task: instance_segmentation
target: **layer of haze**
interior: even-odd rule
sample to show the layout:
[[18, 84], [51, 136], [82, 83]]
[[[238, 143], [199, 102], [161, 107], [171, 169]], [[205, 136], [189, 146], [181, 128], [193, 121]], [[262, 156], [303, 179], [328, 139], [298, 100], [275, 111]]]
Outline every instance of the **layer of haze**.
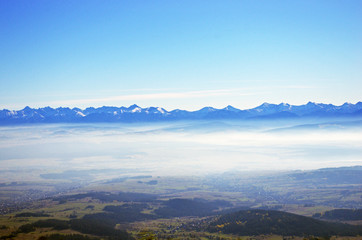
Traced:
[[[234, 122], [178, 122], [176, 123], [148, 124], [105, 124], [83, 125], [41, 125], [35, 126], [1, 127], [0, 134], [0, 148], [1, 180], [20, 180], [37, 179], [36, 174], [60, 172], [69, 170], [112, 169], [119, 169], [137, 174], [168, 175], [193, 175], [234, 171], [312, 169], [331, 167], [362, 165], [362, 131], [360, 127], [348, 129], [335, 125], [318, 124], [316, 129], [308, 129], [301, 131], [296, 128], [290, 128], [291, 124], [283, 124], [288, 129], [278, 129], [281, 125], [277, 126], [261, 122], [257, 124]], [[22, 174], [16, 174], [17, 170]]]

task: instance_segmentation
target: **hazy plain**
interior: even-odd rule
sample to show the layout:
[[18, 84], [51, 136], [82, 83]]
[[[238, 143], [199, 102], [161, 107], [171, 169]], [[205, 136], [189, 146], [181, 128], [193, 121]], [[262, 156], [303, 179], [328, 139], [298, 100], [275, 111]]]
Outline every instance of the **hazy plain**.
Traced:
[[[37, 125], [0, 127], [0, 147], [1, 181], [12, 181], [38, 179], [40, 174], [47, 173], [56, 173], [64, 171], [105, 170], [110, 169], [130, 174], [149, 174], [161, 176], [206, 174], [230, 171], [317, 169], [319, 168], [362, 165], [362, 129], [356, 125], [346, 124], [314, 123], [301, 125], [295, 122], [270, 123], [266, 122], [225, 122], [215, 121], [199, 122], [186, 122], [115, 124], [87, 124]], [[103, 178], [110, 177], [108, 173]]]

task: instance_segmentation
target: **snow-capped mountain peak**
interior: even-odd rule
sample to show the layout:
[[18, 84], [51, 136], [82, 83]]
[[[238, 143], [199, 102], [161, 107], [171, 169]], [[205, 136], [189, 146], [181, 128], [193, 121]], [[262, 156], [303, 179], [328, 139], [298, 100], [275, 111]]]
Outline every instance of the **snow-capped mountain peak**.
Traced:
[[218, 109], [211, 107], [205, 107], [196, 111], [189, 111], [176, 109], [169, 112], [160, 107], [141, 108], [135, 104], [128, 107], [108, 107], [106, 106], [98, 108], [90, 107], [85, 109], [61, 107], [57, 108], [46, 107], [42, 108], [34, 109], [28, 106], [21, 110], [16, 111], [4, 109], [0, 111], [0, 125], [9, 124], [40, 123], [85, 122], [132, 122], [139, 121], [148, 122], [146, 121], [183, 120], [214, 119], [232, 119], [245, 120], [259, 118], [264, 120], [280, 118], [302, 118], [317, 117], [321, 118], [328, 117], [337, 117], [362, 119], [362, 101], [355, 104], [348, 103], [338, 106], [327, 104], [309, 102], [304, 105], [292, 105], [285, 103], [276, 104], [264, 103], [257, 107], [246, 110], [241, 110], [230, 105], [222, 109]]

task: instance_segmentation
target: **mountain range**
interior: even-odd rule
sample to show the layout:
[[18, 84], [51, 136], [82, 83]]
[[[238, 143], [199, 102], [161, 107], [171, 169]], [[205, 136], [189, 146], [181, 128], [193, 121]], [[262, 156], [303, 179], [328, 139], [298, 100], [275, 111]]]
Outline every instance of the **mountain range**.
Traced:
[[332, 104], [328, 104], [308, 102], [306, 105], [291, 105], [286, 103], [276, 104], [264, 103], [257, 107], [251, 109], [241, 110], [231, 106], [230, 105], [222, 109], [218, 109], [211, 107], [205, 107], [196, 111], [188, 111], [179, 109], [168, 111], [159, 107], [154, 107], [142, 108], [136, 105], [132, 105], [129, 107], [113, 107], [105, 106], [97, 108], [90, 107], [83, 110], [79, 108], [65, 108], [61, 107], [57, 108], [46, 107], [37, 109], [28, 107], [17, 111], [4, 109], [0, 111], [0, 125], [32, 123], [65, 123], [98, 122], [138, 122], [161, 121], [190, 120], [232, 119], [247, 120], [263, 120], [282, 119], [305, 118], [355, 118], [362, 117], [362, 101], [355, 104], [348, 103], [338, 106]]

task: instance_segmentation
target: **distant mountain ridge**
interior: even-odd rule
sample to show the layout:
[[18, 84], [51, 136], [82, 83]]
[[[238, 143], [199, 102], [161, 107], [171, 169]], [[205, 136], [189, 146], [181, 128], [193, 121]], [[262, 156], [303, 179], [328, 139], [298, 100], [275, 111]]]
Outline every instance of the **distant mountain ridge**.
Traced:
[[79, 108], [65, 108], [61, 107], [57, 108], [46, 107], [36, 109], [28, 107], [17, 111], [4, 109], [0, 111], [0, 125], [14, 124], [35, 123], [64, 123], [119, 122], [138, 122], [161, 121], [189, 120], [232, 119], [248, 119], [252, 120], [259, 119], [263, 120], [276, 119], [304, 118], [313, 117], [319, 118], [328, 117], [346, 117], [351, 118], [358, 117], [362, 117], [362, 101], [355, 104], [347, 103], [340, 106], [336, 106], [332, 104], [328, 104], [308, 102], [306, 105], [291, 105], [286, 103], [276, 104], [264, 103], [257, 107], [250, 109], [242, 110], [229, 106], [221, 109], [217, 109], [212, 107], [205, 107], [196, 111], [190, 111], [177, 109], [169, 111], [159, 107], [154, 107], [142, 108], [134, 104], [129, 107], [113, 107], [105, 106], [97, 108], [90, 107], [83, 110]]

